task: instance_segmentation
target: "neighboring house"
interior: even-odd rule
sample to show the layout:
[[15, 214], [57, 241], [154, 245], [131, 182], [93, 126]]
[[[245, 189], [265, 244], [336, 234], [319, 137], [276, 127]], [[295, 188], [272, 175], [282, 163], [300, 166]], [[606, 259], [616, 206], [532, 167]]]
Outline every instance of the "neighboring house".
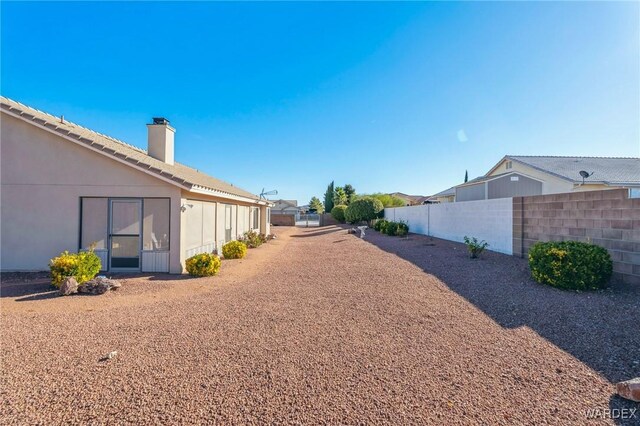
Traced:
[[417, 195], [410, 195], [399, 192], [389, 193], [388, 195], [398, 198], [402, 199], [405, 203], [407, 206], [424, 204], [425, 201], [427, 201], [428, 197]]
[[174, 130], [164, 118], [155, 118], [148, 126], [148, 147], [147, 151], [5, 98], [0, 96], [1, 104], [1, 269], [6, 270], [46, 270], [49, 260], [64, 250], [72, 251], [87, 250], [92, 244], [102, 261], [103, 270], [182, 273], [187, 258], [197, 253], [210, 252], [248, 230], [270, 234], [269, 219], [271, 203], [237, 187], [174, 161]]
[[[485, 175], [455, 187], [455, 202], [463, 201], [570, 192], [622, 188], [640, 188], [640, 158], [577, 157], [533, 156], [506, 156]], [[584, 179], [581, 175], [581, 171], [590, 174]]]
[[285, 200], [279, 199], [281, 200], [269, 200], [274, 204], [271, 210], [271, 214], [284, 214], [295, 215], [299, 213], [300, 209], [297, 205], [297, 200]]
[[425, 204], [438, 203], [446, 203], [455, 201], [455, 187], [451, 187], [432, 196], [427, 198]]

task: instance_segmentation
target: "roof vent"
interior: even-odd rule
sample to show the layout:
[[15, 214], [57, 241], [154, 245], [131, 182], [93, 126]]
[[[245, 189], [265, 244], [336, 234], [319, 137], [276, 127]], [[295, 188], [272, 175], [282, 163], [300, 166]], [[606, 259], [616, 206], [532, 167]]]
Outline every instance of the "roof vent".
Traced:
[[153, 120], [153, 124], [156, 125], [168, 125], [170, 121], [163, 117], [154, 117]]

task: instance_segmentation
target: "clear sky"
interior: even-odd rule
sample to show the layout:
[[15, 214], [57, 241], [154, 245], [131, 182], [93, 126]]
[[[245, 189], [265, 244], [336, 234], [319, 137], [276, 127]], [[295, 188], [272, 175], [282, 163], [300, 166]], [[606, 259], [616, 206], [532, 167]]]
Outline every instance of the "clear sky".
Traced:
[[276, 188], [280, 197], [307, 202], [312, 195], [321, 196], [331, 179], [338, 185], [350, 183], [360, 192], [400, 192], [429, 195], [461, 182], [467, 168], [470, 178], [484, 174], [505, 154], [534, 155], [640, 156], [640, 7], [638, 2], [494, 3], [78, 3], [1, 3], [1, 94], [141, 147], [146, 148], [146, 125], [154, 115], [167, 117], [176, 128], [176, 159], [255, 193]]

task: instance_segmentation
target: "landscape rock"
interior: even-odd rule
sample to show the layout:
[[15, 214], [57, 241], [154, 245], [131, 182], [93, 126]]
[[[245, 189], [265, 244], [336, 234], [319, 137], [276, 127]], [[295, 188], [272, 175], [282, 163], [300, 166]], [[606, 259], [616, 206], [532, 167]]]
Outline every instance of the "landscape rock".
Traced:
[[60, 295], [65, 296], [73, 294], [78, 292], [78, 284], [75, 278], [73, 277], [67, 277], [63, 282], [60, 287], [59, 290]]
[[77, 288], [80, 293], [92, 294], [96, 295], [103, 294], [110, 290], [115, 290], [122, 286], [117, 280], [112, 280], [105, 277], [97, 277], [84, 283]]
[[616, 392], [622, 397], [636, 402], [640, 402], [640, 377], [626, 381], [617, 383], [616, 388]]

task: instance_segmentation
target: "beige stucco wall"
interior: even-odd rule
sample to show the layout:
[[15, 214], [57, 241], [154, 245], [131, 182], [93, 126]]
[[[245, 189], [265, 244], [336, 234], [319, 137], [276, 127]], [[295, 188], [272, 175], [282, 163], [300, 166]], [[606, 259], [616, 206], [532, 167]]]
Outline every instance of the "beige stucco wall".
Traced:
[[0, 267], [4, 270], [46, 270], [49, 260], [64, 250], [77, 251], [79, 242], [80, 197], [87, 196], [120, 197], [171, 197], [171, 212], [170, 271], [175, 273], [182, 272], [179, 254], [180, 216], [181, 195], [180, 189], [166, 182], [70, 141], [2, 112], [0, 126], [1, 188], [0, 192], [1, 246]]
[[[182, 204], [186, 204], [191, 203], [195, 200], [201, 202], [211, 202], [216, 203], [216, 217], [215, 224], [216, 242], [218, 246], [225, 238], [225, 205], [232, 205], [232, 215], [231, 219], [232, 229], [232, 239], [236, 239], [238, 235], [246, 231], [250, 225], [249, 207], [257, 207], [257, 205], [238, 201], [230, 200], [206, 194], [201, 194], [183, 190], [182, 193]], [[270, 225], [263, 219], [266, 215], [261, 212], [266, 211], [266, 206], [260, 206], [260, 232], [266, 234], [270, 233]], [[181, 229], [188, 229], [187, 215], [182, 215], [181, 220]], [[181, 263], [184, 264], [186, 257], [186, 251], [182, 250], [180, 254]], [[247, 229], [240, 229], [237, 223], [241, 220], [247, 228]], [[186, 247], [186, 240], [183, 234], [181, 247]], [[245, 209], [238, 209], [239, 206], [248, 207]]]

